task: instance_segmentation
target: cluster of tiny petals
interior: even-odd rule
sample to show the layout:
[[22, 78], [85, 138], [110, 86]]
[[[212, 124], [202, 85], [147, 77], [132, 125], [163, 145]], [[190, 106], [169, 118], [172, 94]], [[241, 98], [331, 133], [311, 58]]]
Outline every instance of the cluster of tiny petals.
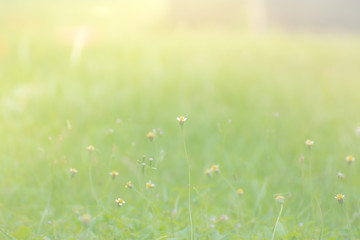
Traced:
[[132, 187], [133, 189], [133, 183], [132, 185], [131, 181], [128, 181], [125, 186], [125, 188], [131, 189]]
[[89, 152], [95, 151], [93, 150], [95, 149], [93, 145], [89, 145], [87, 148]]
[[149, 131], [151, 132], [147, 133], [147, 135], [146, 135], [149, 140], [152, 141], [153, 141], [155, 137], [155, 133], [153, 131]]
[[345, 196], [344, 194], [340, 194], [340, 193], [336, 195], [335, 198], [337, 201], [338, 199], [338, 202], [342, 204], [344, 200]]
[[177, 119], [180, 125], [183, 125], [184, 123], [187, 119], [186, 117], [182, 116], [178, 117], [177, 118]]
[[350, 164], [355, 161], [355, 157], [353, 155], [349, 155], [347, 156], [346, 157], [346, 161]]
[[114, 179], [114, 177], [119, 175], [120, 174], [116, 171], [113, 171], [108, 174], [111, 175]]
[[244, 194], [244, 190], [241, 188], [240, 187], [237, 191], [238, 195], [240, 196]]
[[310, 148], [311, 148], [314, 143], [314, 141], [313, 140], [309, 140], [309, 139], [305, 141], [306, 146]]
[[277, 195], [279, 196], [276, 196], [275, 200], [277, 201], [275, 202], [282, 203], [283, 203], [285, 199], [285, 197], [281, 195]]
[[119, 207], [120, 207], [126, 203], [123, 199], [119, 198], [115, 200], [115, 201]]
[[155, 187], [155, 183], [154, 185], [151, 181], [149, 181], [146, 183], [146, 187], [147, 189], [154, 188]]

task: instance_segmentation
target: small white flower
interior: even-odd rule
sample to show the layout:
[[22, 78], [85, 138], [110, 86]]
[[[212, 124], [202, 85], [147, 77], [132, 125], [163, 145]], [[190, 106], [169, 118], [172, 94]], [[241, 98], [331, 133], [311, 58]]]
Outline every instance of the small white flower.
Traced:
[[155, 187], [155, 183], [154, 185], [151, 181], [149, 181], [146, 183], [146, 187], [147, 189], [154, 188]]
[[155, 132], [151, 131], [150, 132], [146, 134], [147, 138], [151, 141], [153, 141], [155, 137]]
[[182, 126], [187, 119], [186, 117], [182, 116], [178, 117], [177, 116], [177, 120], [178, 120], [180, 125]]
[[229, 220], [229, 217], [226, 215], [224, 214], [220, 216], [219, 219], [221, 221], [225, 221]]
[[355, 132], [356, 136], [360, 136], [360, 126], [358, 126], [355, 130]]
[[220, 171], [219, 165], [212, 165], [211, 167], [211, 171], [215, 172], [216, 173]]
[[133, 189], [133, 183], [132, 185], [131, 181], [128, 181], [125, 186], [125, 188], [131, 189], [132, 187]]
[[351, 155], [347, 155], [349, 156], [346, 156], [346, 161], [349, 163], [347, 164], [351, 164], [355, 161], [355, 157]]
[[95, 151], [93, 150], [95, 149], [94, 146], [90, 145], [89, 145], [87, 148], [89, 152]]
[[118, 204], [119, 208], [120, 207], [126, 203], [123, 199], [119, 198], [114, 201]]
[[341, 194], [337, 194], [335, 197], [335, 199], [337, 199], [340, 204], [342, 204], [344, 200], [345, 196], [346, 195]]
[[313, 140], [309, 140], [309, 139], [305, 141], [306, 146], [309, 148], [311, 148], [314, 143], [314, 141]]
[[280, 195], [279, 195], [275, 198], [276, 202], [280, 203], [284, 203], [285, 199], [286, 198]]
[[113, 171], [108, 174], [111, 175], [113, 179], [120, 174], [116, 171]]
[[337, 175], [339, 178], [344, 179], [345, 177], [345, 175], [343, 173], [339, 172], [338, 171]]
[[78, 170], [74, 168], [70, 168], [70, 173], [71, 177], [74, 177], [78, 172]]
[[210, 169], [206, 169], [204, 173], [206, 175], [211, 177], [212, 176], [212, 172], [211, 167]]

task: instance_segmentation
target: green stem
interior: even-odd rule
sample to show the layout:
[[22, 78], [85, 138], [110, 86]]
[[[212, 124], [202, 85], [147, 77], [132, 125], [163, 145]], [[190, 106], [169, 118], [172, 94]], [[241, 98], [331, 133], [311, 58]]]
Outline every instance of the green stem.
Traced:
[[182, 126], [180, 126], [184, 150], [186, 157], [188, 168], [188, 206], [190, 222], [191, 238], [191, 240], [193, 239], [193, 225], [191, 207], [191, 166], [187, 151], [187, 150], [185, 142], [184, 131]]
[[275, 235], [278, 223], [283, 209], [283, 202], [281, 205], [280, 211], [275, 224], [272, 236], [272, 240], [276, 239], [275, 238]]
[[[229, 186], [232, 190], [233, 192], [232, 196], [234, 196], [234, 193], [235, 195], [237, 191], [231, 182], [226, 178], [225, 177], [221, 172], [220, 170], [219, 173], [224, 180]], [[235, 208], [237, 208], [237, 220], [241, 219], [240, 218], [240, 208], [238, 203], [235, 198], [234, 201]]]

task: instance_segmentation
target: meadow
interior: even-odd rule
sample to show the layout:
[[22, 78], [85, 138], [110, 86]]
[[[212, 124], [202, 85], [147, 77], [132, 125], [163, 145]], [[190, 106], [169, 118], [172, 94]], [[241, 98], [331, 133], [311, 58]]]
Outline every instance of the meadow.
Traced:
[[[121, 6], [102, 8], [95, 4], [49, 4], [41, 6], [24, 2], [21, 8], [16, 4], [6, 3], [0, 12], [0, 168], [0, 239], [358, 239], [360, 235], [360, 192], [359, 188], [360, 124], [360, 37], [356, 35], [315, 35], [304, 33], [288, 33], [272, 30], [264, 34], [253, 34], [245, 30], [237, 31], [227, 29], [174, 27], [161, 21], [148, 21], [158, 15], [155, 9], [152, 16], [131, 14], [136, 8], [117, 13]], [[190, 197], [192, 224], [190, 224], [188, 170], [187, 159], [191, 166]], [[315, 141], [311, 147], [304, 144], [307, 139]], [[334, 198], [338, 194], [345, 194], [343, 201]], [[180, 116], [187, 117], [186, 121], [177, 121]], [[118, 197], [125, 201], [119, 206]]]

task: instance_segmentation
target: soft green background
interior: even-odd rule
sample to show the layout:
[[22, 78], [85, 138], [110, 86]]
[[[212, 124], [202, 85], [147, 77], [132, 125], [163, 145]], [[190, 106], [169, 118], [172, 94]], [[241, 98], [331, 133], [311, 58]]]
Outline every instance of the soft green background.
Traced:
[[[197, 28], [175, 27], [159, 16], [165, 16], [163, 8], [110, 3], [104, 6], [97, 2], [83, 4], [4, 3], [0, 13], [0, 231], [1, 239], [42, 239], [45, 235], [49, 239], [184, 239], [189, 238], [189, 223], [187, 209], [187, 169], [177, 116], [182, 115], [189, 117], [184, 126], [186, 142], [192, 166], [192, 201], [195, 237], [201, 239], [270, 239], [280, 207], [274, 200], [277, 193], [282, 193], [286, 198], [277, 234], [281, 239], [354, 239], [359, 237], [359, 162], [347, 166], [345, 156], [351, 154], [358, 158], [360, 140], [354, 132], [360, 121], [359, 101], [360, 79], [360, 36], [291, 34], [274, 31], [252, 35], [245, 29]], [[78, 26], [88, 26], [89, 35], [79, 60], [71, 63], [72, 40]], [[202, 173], [213, 164], [219, 164], [222, 174], [236, 188], [244, 188], [245, 194], [239, 197], [218, 173], [210, 179]], [[144, 155], [155, 158], [157, 170], [145, 169], [145, 177], [136, 162]], [[152, 144], [145, 135], [154, 128], [159, 128], [165, 133]], [[333, 198], [338, 192], [346, 195], [342, 206]], [[121, 209], [117, 207], [114, 200], [120, 196], [127, 202]], [[305, 139], [313, 139], [315, 143], [311, 151], [304, 145]], [[130, 179], [138, 191], [125, 189], [124, 185]], [[151, 179], [156, 189], [145, 190], [145, 182]], [[108, 173], [116, 169], [120, 174], [113, 182]], [[69, 167], [78, 168], [78, 174], [71, 180]], [[92, 215], [89, 224], [81, 221], [84, 214]], [[336, 178], [338, 170], [347, 175], [343, 181]], [[86, 148], [90, 144], [95, 146], [95, 152], [89, 153]], [[221, 214], [226, 214], [230, 220], [219, 221]], [[306, 156], [303, 165], [298, 160], [301, 155]], [[111, 127], [113, 134], [105, 133]]]

